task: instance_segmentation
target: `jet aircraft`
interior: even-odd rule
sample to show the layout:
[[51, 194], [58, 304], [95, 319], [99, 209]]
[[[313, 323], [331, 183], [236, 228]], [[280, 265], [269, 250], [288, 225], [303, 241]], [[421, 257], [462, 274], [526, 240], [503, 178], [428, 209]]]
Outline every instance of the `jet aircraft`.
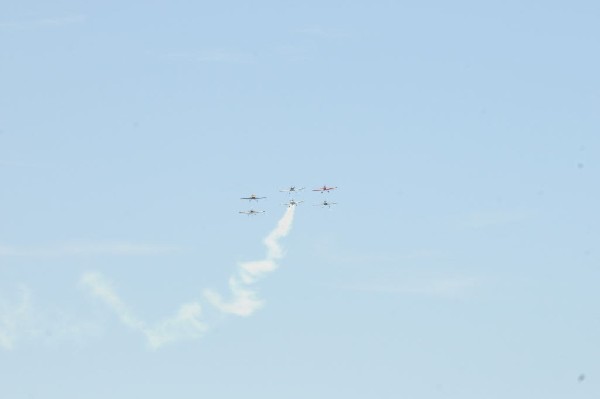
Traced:
[[329, 191], [337, 189], [337, 187], [328, 187], [325, 185], [319, 188], [311, 190], [323, 193], [324, 192], [329, 192]]
[[305, 187], [298, 188], [295, 186], [291, 186], [283, 190], [280, 190], [280, 192], [286, 192], [290, 194], [294, 192], [298, 192], [304, 189]]
[[288, 202], [283, 204], [283, 205], [287, 205], [289, 207], [296, 206], [305, 201], [296, 201], [293, 199], [292, 199]]
[[261, 211], [257, 211], [253, 209], [249, 209], [251, 210], [243, 211], [239, 211], [240, 214], [245, 214], [249, 216], [252, 215], [261, 214], [259, 213], [263, 213], [267, 212], [263, 210]]
[[267, 197], [258, 197], [254, 194], [253, 194], [248, 197], [243, 197], [239, 199], [248, 200], [250, 200], [248, 201], [254, 200], [258, 201], [259, 199], [263, 199]]
[[319, 206], [326, 207], [324, 206], [331, 207], [332, 204], [333, 205], [338, 204], [334, 202], [330, 202], [326, 200], [323, 201], [323, 202], [316, 204], [312, 205], [315, 206]]

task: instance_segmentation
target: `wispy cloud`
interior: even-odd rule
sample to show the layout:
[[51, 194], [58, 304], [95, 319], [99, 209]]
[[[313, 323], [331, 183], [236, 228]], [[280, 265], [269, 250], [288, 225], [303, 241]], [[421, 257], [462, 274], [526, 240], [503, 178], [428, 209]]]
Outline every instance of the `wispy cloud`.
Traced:
[[318, 37], [325, 38], [345, 38], [350, 37], [350, 34], [340, 29], [328, 27], [316, 26], [310, 26], [302, 28], [296, 30], [296, 33]]
[[16, 161], [9, 161], [3, 160], [5, 161], [0, 160], [0, 166], [9, 167], [40, 167], [41, 165], [39, 164], [31, 163]]
[[211, 304], [224, 313], [229, 313], [241, 316], [249, 316], [264, 305], [264, 301], [259, 298], [257, 292], [250, 287], [267, 273], [274, 271], [277, 267], [276, 261], [283, 257], [283, 250], [279, 244], [279, 240], [287, 235], [291, 229], [295, 211], [295, 207], [289, 207], [284, 215], [279, 221], [277, 226], [263, 241], [267, 249], [267, 254], [264, 260], [239, 263], [237, 272], [229, 279], [229, 286], [232, 296], [229, 301], [223, 299], [221, 295], [212, 290], [205, 290], [204, 293], [206, 298]]
[[40, 310], [33, 313], [32, 328], [29, 333], [30, 338], [38, 338], [48, 344], [54, 344], [58, 342], [83, 343], [91, 337], [99, 337], [102, 331], [102, 325], [100, 320], [92, 319], [70, 314], [60, 310], [48, 311], [44, 314], [40, 314]]
[[213, 51], [208, 51], [201, 53], [196, 56], [196, 60], [202, 62], [234, 63], [241, 64], [246, 64], [255, 62], [255, 58], [253, 55], [246, 53], [229, 51], [225, 50], [215, 50]]
[[516, 210], [488, 210], [486, 211], [474, 211], [468, 214], [464, 215], [459, 223], [459, 227], [477, 229], [507, 225], [524, 221], [532, 216], [531, 212], [520, 211]]
[[80, 14], [75, 15], [72, 15], [56, 17], [52, 17], [17, 21], [0, 21], [0, 29], [24, 30], [28, 29], [32, 29], [53, 28], [85, 23], [87, 16]]
[[47, 310], [43, 313], [36, 309], [30, 289], [25, 286], [19, 286], [19, 296], [17, 300], [9, 301], [4, 298], [0, 298], [0, 349], [7, 350], [15, 349], [18, 343], [27, 340], [34, 340], [49, 344], [54, 344], [61, 341], [80, 342], [86, 338], [98, 334], [100, 326], [97, 321], [87, 320], [69, 315], [62, 311]]
[[31, 296], [29, 291], [26, 287], [22, 286], [20, 288], [20, 300], [16, 303], [9, 303], [3, 300], [0, 301], [0, 348], [7, 349], [13, 349], [16, 341], [22, 331], [29, 323], [31, 319]]
[[428, 296], [446, 298], [458, 298], [463, 297], [474, 290], [480, 283], [479, 279], [472, 277], [441, 277], [419, 278], [401, 279], [397, 278], [384, 281], [362, 282], [358, 283], [341, 285], [341, 289], [363, 292], [368, 292], [384, 294], [396, 294], [407, 295]]
[[311, 51], [304, 46], [292, 45], [285, 45], [279, 46], [276, 50], [277, 54], [287, 60], [293, 62], [302, 62], [307, 61], [311, 59]]
[[439, 249], [427, 247], [420, 247], [405, 246], [400, 243], [396, 248], [391, 249], [388, 247], [375, 250], [366, 250], [360, 246], [356, 246], [351, 248], [340, 246], [334, 236], [326, 235], [315, 236], [315, 244], [312, 251], [320, 258], [325, 260], [330, 263], [338, 263], [351, 265], [372, 264], [384, 265], [412, 264], [425, 262], [438, 261], [446, 258], [447, 254]]
[[81, 283], [85, 288], [89, 289], [92, 294], [103, 301], [117, 316], [120, 321], [127, 327], [144, 335], [150, 348], [156, 349], [167, 343], [183, 339], [196, 339], [202, 336], [208, 327], [201, 321], [202, 311], [201, 305], [197, 302], [193, 302], [182, 304], [174, 316], [161, 321], [152, 326], [136, 317], [126, 304], [122, 300], [118, 295], [113, 287], [103, 276], [98, 273], [89, 272], [83, 275]]
[[171, 246], [152, 245], [113, 241], [103, 242], [95, 242], [80, 240], [74, 240], [49, 246], [13, 246], [0, 244], [0, 257], [25, 257], [48, 258], [58, 257], [81, 256], [106, 255], [125, 255], [132, 256], [155, 255], [175, 252], [181, 250], [177, 247]]
[[347, 250], [332, 249], [330, 243], [317, 248], [321, 257], [326, 259], [330, 262], [349, 264], [396, 264], [400, 262], [430, 261], [443, 257], [442, 252], [426, 249], [408, 251], [404, 253], [384, 253], [380, 252], [370, 253], [365, 253], [361, 252], [353, 253]]
[[251, 64], [256, 62], [256, 56], [246, 52], [222, 49], [213, 49], [215, 50], [195, 51], [180, 51], [165, 53], [159, 56], [163, 58], [176, 60], [179, 59], [193, 62], [208, 63], [244, 64]]

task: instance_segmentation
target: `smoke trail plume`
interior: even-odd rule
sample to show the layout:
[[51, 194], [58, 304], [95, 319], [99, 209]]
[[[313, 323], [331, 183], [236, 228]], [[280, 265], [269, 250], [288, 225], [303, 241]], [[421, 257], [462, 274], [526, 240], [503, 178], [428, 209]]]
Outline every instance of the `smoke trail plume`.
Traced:
[[[194, 339], [201, 337], [209, 327], [201, 320], [202, 312], [201, 305], [197, 302], [190, 302], [182, 305], [174, 316], [159, 322], [151, 326], [136, 317], [123, 301], [108, 281], [98, 273], [88, 272], [81, 277], [81, 284], [95, 296], [102, 300], [116, 315], [120, 322], [131, 329], [142, 334], [151, 348], [156, 349], [167, 343], [185, 338]], [[236, 272], [229, 280], [229, 286], [232, 298], [227, 302], [217, 293], [211, 290], [204, 290], [204, 297], [221, 312], [235, 314], [241, 316], [249, 316], [264, 305], [264, 301], [259, 298], [257, 292], [250, 287], [267, 273], [274, 271], [277, 267], [276, 261], [283, 257], [283, 251], [278, 241], [287, 235], [291, 228], [294, 216], [295, 207], [289, 207], [284, 215], [279, 221], [275, 229], [268, 234], [264, 241], [267, 251], [266, 258], [262, 260], [240, 263]], [[7, 346], [5, 337], [0, 334], [0, 344]]]
[[0, 348], [8, 350], [13, 349], [14, 344], [18, 337], [26, 328], [30, 321], [32, 311], [31, 300], [31, 296], [29, 291], [25, 286], [20, 287], [21, 295], [21, 299], [19, 304], [10, 304], [0, 301]]
[[81, 278], [81, 283], [90, 289], [93, 295], [97, 296], [104, 302], [114, 311], [121, 322], [133, 330], [140, 332], [145, 336], [150, 347], [154, 349], [158, 348], [166, 343], [184, 338], [198, 338], [205, 332], [206, 328], [205, 324], [200, 321], [202, 311], [200, 303], [192, 302], [181, 305], [175, 316], [164, 320], [151, 327], [147, 326], [144, 322], [136, 318], [120, 298], [108, 282], [99, 273], [87, 273]]
[[267, 249], [267, 254], [264, 260], [239, 263], [237, 272], [229, 279], [229, 286], [232, 296], [231, 300], [226, 301], [217, 293], [211, 290], [204, 290], [205, 298], [214, 306], [222, 312], [234, 314], [241, 316], [249, 316], [264, 305], [264, 301], [259, 298], [257, 292], [249, 287], [266, 274], [275, 270], [278, 266], [276, 261], [283, 257], [283, 250], [279, 244], [279, 240], [287, 235], [291, 228], [295, 211], [295, 206], [290, 206], [275, 228], [263, 241]]

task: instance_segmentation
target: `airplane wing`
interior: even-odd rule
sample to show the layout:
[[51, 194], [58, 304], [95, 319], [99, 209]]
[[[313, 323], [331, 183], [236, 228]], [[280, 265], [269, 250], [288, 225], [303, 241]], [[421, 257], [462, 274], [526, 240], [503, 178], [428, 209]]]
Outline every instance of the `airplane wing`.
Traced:
[[305, 187], [297, 188], [294, 186], [288, 188], [283, 190], [278, 190], [281, 192], [288, 192], [288, 193], [300, 191], [304, 189], [305, 189]]
[[313, 191], [317, 191], [324, 192], [332, 190], [337, 189], [337, 186], [333, 187], [330, 187], [325, 186], [315, 189], [311, 190]]
[[305, 201], [289, 201], [291, 202], [284, 203], [281, 205], [290, 206], [297, 205], [304, 202]]

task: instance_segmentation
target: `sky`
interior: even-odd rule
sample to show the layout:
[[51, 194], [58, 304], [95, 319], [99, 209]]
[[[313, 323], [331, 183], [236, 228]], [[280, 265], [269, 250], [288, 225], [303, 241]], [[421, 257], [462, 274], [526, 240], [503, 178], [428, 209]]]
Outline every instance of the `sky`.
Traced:
[[[597, 398], [600, 393], [600, 247], [600, 112], [599, 2], [589, 0], [561, 1], [261, 1], [0, 1], [0, 377], [0, 397], [13, 399], [190, 398], [461, 398]], [[267, 198], [253, 203], [239, 199], [253, 193]], [[295, 195], [279, 192], [289, 186], [306, 187]], [[339, 187], [328, 194], [311, 191], [324, 185]], [[249, 217], [238, 212], [253, 208], [267, 212]], [[289, 208], [284, 205], [291, 198], [304, 203]], [[318, 206], [324, 199], [337, 203], [330, 207]]]

